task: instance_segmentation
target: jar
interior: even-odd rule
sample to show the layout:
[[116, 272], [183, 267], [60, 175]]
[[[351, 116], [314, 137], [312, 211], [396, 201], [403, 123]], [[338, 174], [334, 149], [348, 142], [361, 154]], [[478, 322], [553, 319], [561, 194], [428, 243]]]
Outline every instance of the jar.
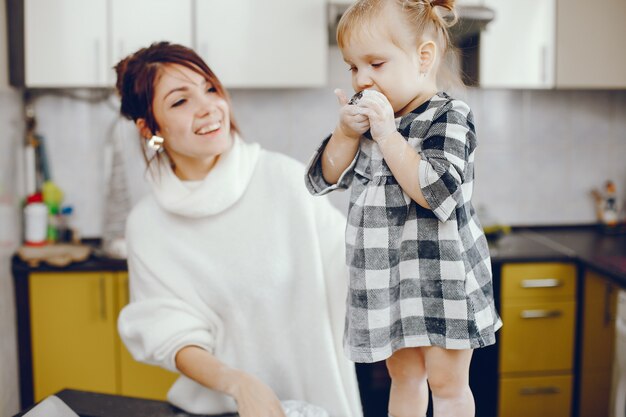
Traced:
[[41, 246], [46, 244], [48, 228], [48, 208], [44, 203], [38, 202], [33, 202], [26, 205], [24, 209], [25, 231], [25, 244], [29, 246]]

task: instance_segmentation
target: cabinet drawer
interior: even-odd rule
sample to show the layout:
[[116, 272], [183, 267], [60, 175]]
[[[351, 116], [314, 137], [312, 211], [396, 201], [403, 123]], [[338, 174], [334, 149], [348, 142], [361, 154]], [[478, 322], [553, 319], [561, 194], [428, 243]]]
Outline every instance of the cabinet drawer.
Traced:
[[572, 379], [571, 375], [522, 378], [501, 378], [500, 385], [499, 417], [571, 417]]
[[500, 373], [547, 371], [567, 371], [572, 369], [575, 323], [575, 301], [567, 302], [533, 303], [515, 304], [509, 303], [502, 308], [502, 318], [505, 325], [502, 330], [500, 346]]
[[575, 297], [576, 283], [576, 265], [559, 263], [529, 263], [527, 264], [507, 264], [502, 267], [502, 300], [525, 298], [524, 299], [572, 299]]

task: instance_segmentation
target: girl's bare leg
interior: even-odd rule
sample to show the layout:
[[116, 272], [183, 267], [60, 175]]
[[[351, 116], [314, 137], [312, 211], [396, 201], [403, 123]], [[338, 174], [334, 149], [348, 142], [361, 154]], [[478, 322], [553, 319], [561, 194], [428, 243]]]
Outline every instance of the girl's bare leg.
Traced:
[[421, 348], [407, 348], [396, 351], [390, 358], [385, 361], [392, 381], [390, 393], [389, 406], [389, 415], [395, 417], [420, 417], [425, 416], [428, 404], [428, 387], [426, 377], [426, 371], [424, 355]]
[[425, 366], [428, 377], [428, 381], [433, 397], [433, 408], [435, 417], [475, 417], [475, 405], [473, 396], [469, 386], [469, 369], [473, 350], [450, 350], [437, 347], [423, 347], [423, 351]]

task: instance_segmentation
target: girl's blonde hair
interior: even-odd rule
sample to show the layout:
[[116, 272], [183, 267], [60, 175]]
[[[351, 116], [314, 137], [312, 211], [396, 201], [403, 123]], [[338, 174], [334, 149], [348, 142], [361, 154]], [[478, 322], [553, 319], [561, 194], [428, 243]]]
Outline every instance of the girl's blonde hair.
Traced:
[[[449, 28], [458, 21], [455, 9], [455, 0], [358, 0], [348, 8], [339, 21], [336, 35], [338, 46], [344, 48], [351, 37], [362, 28], [376, 24], [376, 18], [381, 16], [385, 7], [392, 4], [400, 8], [406, 22], [415, 35], [416, 45], [427, 39], [434, 41], [438, 49], [438, 60], [435, 64], [438, 86], [444, 89], [464, 87], [460, 75], [452, 67], [458, 62], [456, 49], [451, 43]], [[403, 45], [400, 40], [392, 37], [392, 41], [399, 46]]]

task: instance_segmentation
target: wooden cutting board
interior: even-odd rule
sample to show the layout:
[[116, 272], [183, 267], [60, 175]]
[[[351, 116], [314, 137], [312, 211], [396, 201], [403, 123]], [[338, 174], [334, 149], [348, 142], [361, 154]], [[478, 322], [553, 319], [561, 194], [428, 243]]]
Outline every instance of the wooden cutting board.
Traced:
[[17, 252], [18, 256], [31, 267], [38, 267], [42, 261], [50, 265], [60, 267], [66, 266], [73, 262], [78, 262], [86, 260], [89, 256], [92, 249], [88, 246], [80, 244], [53, 244], [39, 247], [25, 246], [20, 247]]

